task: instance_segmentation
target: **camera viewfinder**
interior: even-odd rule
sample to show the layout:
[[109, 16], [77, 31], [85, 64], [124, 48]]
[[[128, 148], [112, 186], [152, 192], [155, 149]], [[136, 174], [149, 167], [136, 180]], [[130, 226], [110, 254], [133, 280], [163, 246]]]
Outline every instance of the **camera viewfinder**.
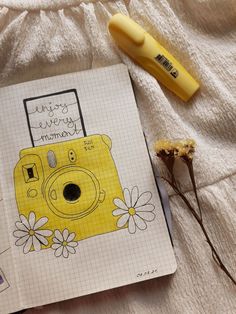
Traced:
[[36, 165], [34, 162], [33, 164], [31, 164], [23, 165], [22, 168], [23, 173], [24, 177], [26, 183], [35, 181], [39, 180], [39, 178]]

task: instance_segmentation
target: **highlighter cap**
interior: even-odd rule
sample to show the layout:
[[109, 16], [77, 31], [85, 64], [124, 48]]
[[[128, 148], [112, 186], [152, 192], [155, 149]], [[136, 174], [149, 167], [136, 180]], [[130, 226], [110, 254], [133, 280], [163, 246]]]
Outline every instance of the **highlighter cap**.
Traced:
[[119, 47], [137, 63], [152, 75], [160, 82], [177, 95], [184, 101], [188, 101], [199, 88], [199, 85], [196, 81], [175, 58], [139, 25], [127, 16], [119, 13], [111, 18], [108, 25], [109, 32]]

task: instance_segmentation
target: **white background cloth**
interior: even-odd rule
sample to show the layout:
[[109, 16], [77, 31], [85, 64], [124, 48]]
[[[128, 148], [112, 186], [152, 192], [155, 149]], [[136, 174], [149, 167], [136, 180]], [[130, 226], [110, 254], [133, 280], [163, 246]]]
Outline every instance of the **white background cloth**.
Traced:
[[[194, 138], [198, 145], [194, 160], [195, 173], [204, 215], [204, 222], [224, 262], [235, 277], [236, 273], [236, 195], [235, 187], [236, 157], [236, 111], [235, 106], [236, 86], [236, 4], [235, 0], [167, 0], [151, 1], [135, 0], [125, 1], [33, 0], [0, 0], [0, 86], [63, 73], [104, 66], [123, 62], [128, 66], [133, 83], [143, 128], [146, 134], [151, 150], [154, 140], [161, 138]], [[178, 266], [177, 272], [172, 276], [153, 280], [43, 307], [42, 313], [166, 313], [236, 313], [236, 288], [213, 261], [210, 250], [199, 227], [179, 198], [170, 191], [173, 216], [173, 237]], [[128, 14], [149, 32], [177, 58], [200, 83], [202, 90], [186, 105], [118, 50], [107, 33], [107, 23], [112, 14], [118, 12]], [[180, 164], [177, 170], [187, 196], [193, 200], [186, 169]], [[38, 313], [36, 309], [27, 313]]]

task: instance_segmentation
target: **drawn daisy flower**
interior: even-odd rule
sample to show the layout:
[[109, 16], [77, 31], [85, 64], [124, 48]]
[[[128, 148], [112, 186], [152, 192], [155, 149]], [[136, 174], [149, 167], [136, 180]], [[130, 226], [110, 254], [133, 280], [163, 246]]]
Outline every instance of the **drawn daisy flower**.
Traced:
[[52, 230], [40, 229], [43, 226], [48, 222], [48, 218], [46, 217], [42, 217], [38, 220], [36, 221], [35, 213], [34, 212], [30, 212], [28, 218], [28, 220], [24, 215], [20, 215], [20, 221], [17, 221], [15, 224], [17, 228], [13, 233], [14, 236], [19, 239], [14, 243], [18, 246], [20, 246], [24, 245], [23, 250], [25, 254], [29, 252], [33, 246], [33, 250], [37, 251], [41, 250], [41, 245], [47, 246], [49, 241], [45, 238], [52, 235]]
[[51, 247], [54, 251], [55, 249], [54, 255], [57, 257], [63, 256], [64, 258], [68, 258], [69, 254], [75, 254], [76, 252], [75, 247], [77, 247], [78, 243], [74, 241], [73, 241], [76, 235], [75, 233], [69, 233], [68, 229], [64, 229], [63, 233], [58, 230], [55, 230], [53, 241], [54, 242]]
[[117, 227], [122, 228], [128, 223], [128, 229], [130, 233], [136, 233], [136, 227], [141, 230], [146, 230], [147, 226], [146, 222], [149, 222], [155, 219], [155, 215], [153, 212], [155, 206], [149, 203], [152, 197], [152, 193], [148, 191], [139, 195], [138, 186], [134, 186], [131, 192], [127, 189], [124, 189], [123, 193], [125, 202], [118, 198], [114, 199], [114, 203], [117, 207], [113, 212], [113, 216], [121, 216], [117, 222]]

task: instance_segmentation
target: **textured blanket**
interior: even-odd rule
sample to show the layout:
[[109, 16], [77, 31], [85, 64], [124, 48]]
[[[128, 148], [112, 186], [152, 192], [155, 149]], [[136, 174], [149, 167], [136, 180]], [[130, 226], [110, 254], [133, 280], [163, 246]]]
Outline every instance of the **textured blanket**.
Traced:
[[[128, 66], [134, 87], [142, 124], [151, 150], [155, 140], [161, 138], [194, 138], [197, 143], [197, 151], [194, 158], [195, 172], [205, 225], [225, 263], [235, 277], [236, 271], [236, 194], [235, 188], [236, 156], [236, 111], [235, 106], [236, 80], [236, 5], [235, 0], [156, 0], [104, 1], [55, 0], [0, 0], [0, 86], [63, 73], [110, 65], [122, 62]], [[178, 197], [169, 189], [173, 220], [173, 239], [178, 266], [176, 273], [172, 276], [157, 279], [97, 294], [43, 307], [42, 313], [172, 313], [188, 314], [193, 313], [236, 313], [236, 288], [215, 263], [211, 256], [211, 252], [199, 227]], [[117, 49], [107, 32], [107, 23], [110, 17], [118, 12], [129, 15], [140, 24], [174, 55], [200, 83], [201, 89], [189, 103], [185, 104], [134, 63]], [[186, 196], [194, 201], [185, 167], [178, 167], [179, 179], [184, 185]], [[38, 313], [35, 309], [27, 313]]]

